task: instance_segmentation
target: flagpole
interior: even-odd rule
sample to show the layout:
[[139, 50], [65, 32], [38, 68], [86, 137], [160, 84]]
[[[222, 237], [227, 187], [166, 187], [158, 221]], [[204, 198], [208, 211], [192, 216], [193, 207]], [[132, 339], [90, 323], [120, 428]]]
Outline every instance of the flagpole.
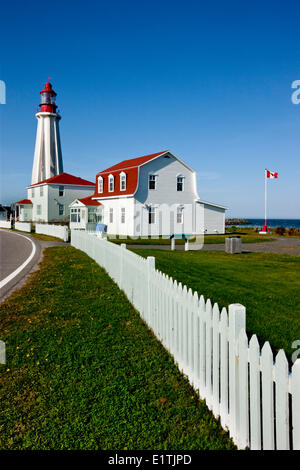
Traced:
[[264, 174], [265, 180], [265, 228], [267, 225], [267, 184], [266, 169], [265, 171], [265, 176]]
[[260, 233], [263, 234], [265, 234], [269, 232], [269, 230], [267, 226], [267, 169], [265, 169], [265, 204], [265, 211], [264, 215], [265, 217], [264, 221], [264, 225]]

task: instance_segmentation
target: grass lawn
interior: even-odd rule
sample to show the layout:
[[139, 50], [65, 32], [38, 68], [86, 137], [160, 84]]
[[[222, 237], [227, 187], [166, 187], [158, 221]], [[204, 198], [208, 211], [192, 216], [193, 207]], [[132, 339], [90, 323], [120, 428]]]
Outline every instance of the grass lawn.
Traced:
[[194, 290], [215, 302], [222, 308], [232, 303], [242, 303], [246, 308], [246, 322], [248, 335], [256, 333], [261, 342], [269, 341], [275, 350], [283, 348], [289, 356], [295, 351], [291, 346], [293, 341], [300, 340], [300, 256], [257, 253], [247, 253], [231, 255], [224, 252], [208, 251], [178, 251], [172, 252], [166, 251], [134, 249], [135, 252], [143, 256], [154, 256], [156, 260], [156, 267]]
[[7, 349], [7, 365], [0, 365], [0, 449], [150, 449], [154, 450], [167, 449], [234, 449], [232, 442], [174, 365], [171, 357], [155, 338], [123, 294], [103, 270], [85, 254], [71, 247], [54, 247], [46, 249], [40, 270], [33, 273], [25, 286], [1, 304], [0, 323], [0, 338], [5, 341]]
[[64, 241], [60, 238], [59, 238], [52, 236], [43, 234], [31, 233], [30, 235], [35, 238], [39, 240], [46, 241], [57, 241], [62, 242]]
[[[243, 243], [248, 243], [271, 242], [275, 239], [270, 235], [260, 235], [253, 230], [247, 229], [248, 230], [237, 231], [233, 233], [227, 233], [224, 235], [204, 235], [204, 244], [221, 244], [225, 243], [225, 238], [229, 236], [240, 236]], [[135, 238], [133, 239], [129, 237], [122, 239], [118, 237], [114, 238], [108, 237], [109, 241], [119, 244], [124, 243], [131, 245], [171, 245], [171, 242], [169, 238]], [[181, 239], [176, 239], [176, 245], [182, 245], [186, 242]], [[195, 240], [191, 239], [190, 241], [191, 243]]]
[[59, 238], [43, 234], [38, 234], [33, 232], [29, 233], [22, 231], [14, 229], [11, 229], [11, 231], [20, 233], [26, 235], [24, 236], [28, 235], [39, 240], [46, 241], [56, 241], [63, 242], [63, 240]]

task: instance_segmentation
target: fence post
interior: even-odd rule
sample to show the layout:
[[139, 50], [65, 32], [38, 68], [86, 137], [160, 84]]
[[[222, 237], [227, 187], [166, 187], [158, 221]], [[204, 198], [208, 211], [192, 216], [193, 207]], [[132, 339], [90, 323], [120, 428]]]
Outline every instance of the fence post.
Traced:
[[124, 250], [126, 250], [126, 244], [124, 243], [121, 244], [120, 257], [120, 271], [119, 286], [122, 290], [123, 288], [123, 274], [124, 256]]
[[293, 437], [293, 450], [300, 450], [300, 359], [297, 359], [292, 368], [291, 393], [292, 391], [292, 415]]
[[66, 226], [64, 229], [64, 234], [63, 238], [64, 242], [68, 242], [68, 229]]
[[152, 308], [151, 303], [151, 279], [154, 274], [155, 268], [155, 257], [151, 256], [148, 256], [147, 259], [147, 301], [146, 318], [147, 324], [153, 328], [152, 321], [153, 320], [150, 320], [152, 314], [151, 312]]
[[238, 385], [239, 381], [238, 370], [238, 346], [239, 334], [242, 329], [246, 330], [246, 310], [244, 306], [240, 304], [231, 304], [229, 307], [229, 427], [230, 435], [236, 444], [238, 444], [239, 418], [239, 394]]
[[0, 364], [5, 364], [6, 362], [6, 348], [5, 344], [1, 339], [0, 342]]

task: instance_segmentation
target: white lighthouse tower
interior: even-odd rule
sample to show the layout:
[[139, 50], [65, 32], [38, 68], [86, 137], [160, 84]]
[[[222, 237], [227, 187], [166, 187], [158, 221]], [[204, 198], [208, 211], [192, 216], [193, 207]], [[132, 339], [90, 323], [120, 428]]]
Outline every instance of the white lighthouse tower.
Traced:
[[38, 122], [32, 176], [31, 185], [62, 173], [63, 169], [61, 146], [59, 128], [59, 123], [60, 117], [56, 110], [56, 94], [49, 82], [47, 82], [44, 88], [40, 93], [41, 97], [41, 101], [39, 105], [41, 111], [36, 114]]

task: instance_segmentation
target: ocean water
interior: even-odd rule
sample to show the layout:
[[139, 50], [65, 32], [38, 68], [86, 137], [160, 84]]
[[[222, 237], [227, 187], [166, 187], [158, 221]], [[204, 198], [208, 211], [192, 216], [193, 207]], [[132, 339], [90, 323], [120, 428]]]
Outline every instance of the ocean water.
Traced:
[[[293, 227], [295, 228], [299, 228], [300, 230], [300, 219], [267, 219], [267, 223], [268, 227], [272, 228], [281, 226], [287, 228]], [[251, 224], [239, 225], [235, 225], [237, 226], [244, 227], [242, 226], [263, 227], [264, 225], [264, 219], [256, 219], [246, 218], [246, 220]]]

